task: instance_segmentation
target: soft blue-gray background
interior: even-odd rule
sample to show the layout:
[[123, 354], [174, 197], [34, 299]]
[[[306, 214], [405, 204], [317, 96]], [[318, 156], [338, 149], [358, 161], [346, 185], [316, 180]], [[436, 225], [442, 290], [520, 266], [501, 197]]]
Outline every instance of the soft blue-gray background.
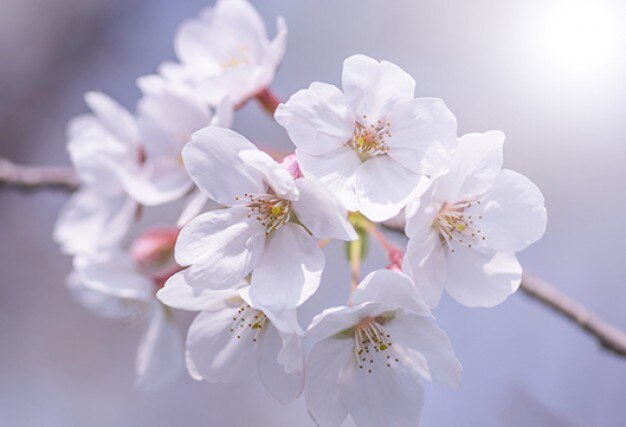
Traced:
[[[546, 238], [520, 255], [525, 267], [541, 275], [618, 326], [626, 328], [625, 231], [626, 125], [626, 34], [622, 31], [601, 60], [582, 51], [576, 68], [560, 63], [545, 50], [547, 42], [542, 25], [567, 2], [552, 0], [385, 0], [260, 0], [255, 2], [274, 32], [274, 16], [282, 13], [290, 26], [289, 49], [273, 88], [284, 97], [316, 80], [339, 83], [342, 59], [356, 52], [398, 63], [419, 81], [419, 94], [444, 98], [458, 118], [461, 132], [501, 129], [507, 133], [506, 166], [528, 175], [544, 191], [550, 220]], [[163, 392], [147, 395], [133, 389], [133, 358], [141, 326], [126, 326], [96, 318], [72, 301], [62, 284], [71, 262], [59, 253], [50, 237], [55, 218], [67, 196], [55, 192], [27, 196], [1, 191], [0, 196], [0, 426], [311, 426], [302, 399], [284, 408], [254, 386], [222, 386], [197, 383], [185, 377]], [[85, 90], [102, 89], [131, 109], [139, 95], [133, 79], [154, 69], [161, 60], [173, 58], [172, 38], [178, 24], [207, 4], [207, 0], [0, 0], [0, 155], [28, 164], [68, 164], [63, 142], [65, 121], [85, 109], [81, 96]], [[626, 426], [626, 361], [601, 351], [587, 335], [519, 293], [494, 310], [468, 309], [446, 299], [434, 314], [451, 338], [465, 369], [463, 385], [456, 391], [428, 385], [422, 425], [435, 427]], [[338, 243], [328, 247], [329, 265], [320, 292], [304, 308], [301, 319], [306, 323], [321, 308], [344, 301], [350, 277]], [[287, 150], [286, 134], [253, 104], [237, 115], [236, 129], [254, 140]], [[625, 4], [620, 0], [595, 0], [621, 28], [626, 20]], [[381, 251], [374, 250], [367, 269], [383, 266]], [[181, 327], [190, 319], [181, 315]]]

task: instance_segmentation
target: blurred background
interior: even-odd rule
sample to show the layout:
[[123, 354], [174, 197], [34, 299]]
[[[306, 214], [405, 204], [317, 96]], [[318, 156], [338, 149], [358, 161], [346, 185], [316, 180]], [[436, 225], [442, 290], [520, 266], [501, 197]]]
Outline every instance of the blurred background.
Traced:
[[[501, 128], [507, 135], [505, 165], [530, 177], [545, 194], [550, 219], [546, 236], [520, 256], [525, 268], [543, 277], [618, 327], [626, 330], [626, 233], [621, 212], [626, 208], [626, 3], [622, 0], [393, 0], [254, 0], [274, 35], [276, 14], [285, 16], [290, 30], [287, 54], [272, 88], [283, 98], [316, 80], [339, 84], [343, 58], [357, 52], [396, 62], [418, 80], [418, 95], [442, 97], [457, 116], [461, 133]], [[165, 391], [147, 395], [133, 388], [133, 359], [143, 325], [126, 325], [99, 319], [71, 300], [63, 281], [72, 264], [50, 239], [55, 217], [68, 196], [51, 192], [26, 195], [0, 191], [0, 426], [23, 426], [311, 426], [303, 399], [283, 408], [257, 385], [227, 386], [198, 383], [185, 376]], [[140, 95], [134, 83], [137, 76], [152, 72], [161, 61], [174, 58], [172, 40], [178, 24], [213, 1], [197, 0], [0, 0], [0, 156], [31, 165], [69, 165], [64, 136], [67, 119], [85, 111], [82, 92], [95, 89], [105, 91], [131, 110]], [[446, 298], [434, 314], [451, 339], [465, 370], [462, 386], [456, 391], [428, 384], [422, 427], [504, 426], [617, 427], [626, 425], [626, 361], [603, 351], [576, 327], [519, 293], [495, 309], [468, 309]], [[329, 263], [320, 292], [305, 305], [300, 316], [304, 326], [323, 308], [345, 302], [350, 276], [341, 245], [332, 243], [326, 250]], [[235, 129], [252, 139], [283, 150], [291, 148], [286, 133], [251, 102], [236, 118]], [[365, 271], [384, 266], [383, 254], [374, 243]], [[178, 318], [182, 330], [192, 317], [182, 314]], [[151, 220], [158, 222], [171, 213], [166, 209]]]

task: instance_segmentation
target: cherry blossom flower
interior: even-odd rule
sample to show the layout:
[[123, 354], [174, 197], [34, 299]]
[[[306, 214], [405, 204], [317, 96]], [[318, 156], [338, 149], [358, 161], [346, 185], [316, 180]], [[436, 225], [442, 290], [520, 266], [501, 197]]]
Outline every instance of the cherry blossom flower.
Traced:
[[255, 375], [255, 371], [267, 390], [281, 403], [289, 403], [302, 393], [304, 378], [304, 353], [302, 345], [302, 331], [297, 321], [295, 309], [282, 312], [274, 312], [254, 303], [249, 294], [250, 286], [245, 282], [241, 282], [236, 289], [218, 290], [200, 290], [189, 286], [181, 272], [171, 278], [156, 296], [165, 304], [182, 310], [201, 311], [190, 326], [187, 338], [187, 367], [192, 377], [198, 380], [203, 379], [213, 383], [228, 383], [250, 381]]
[[122, 173], [134, 171], [139, 167], [140, 156], [139, 135], [136, 123], [132, 115], [108, 96], [100, 93], [91, 92], [86, 94], [85, 99], [93, 113], [73, 118], [68, 127], [68, 150], [74, 167], [82, 183], [80, 190], [73, 195], [60, 213], [54, 232], [55, 239], [66, 253], [91, 252], [114, 246], [124, 237], [134, 219], [138, 204], [128, 196], [122, 183]]
[[105, 318], [122, 320], [126, 322], [146, 322], [148, 326], [140, 342], [135, 360], [136, 384], [139, 388], [149, 391], [156, 391], [168, 385], [179, 376], [184, 365], [184, 354], [182, 338], [172, 318], [170, 311], [155, 298], [156, 290], [162, 284], [141, 272], [141, 267], [134, 263], [129, 254], [119, 249], [112, 249], [102, 252], [80, 255], [74, 257], [74, 270], [68, 279], [68, 285], [75, 299], [95, 314]]
[[184, 271], [185, 280], [193, 287], [217, 289], [229, 289], [251, 273], [251, 296], [260, 304], [275, 310], [292, 308], [302, 303], [317, 290], [324, 265], [324, 256], [315, 239], [337, 238], [343, 240], [354, 240], [357, 234], [347, 220], [345, 210], [331, 192], [314, 180], [305, 178], [294, 179], [289, 172], [242, 136], [228, 129], [209, 127], [195, 133], [183, 150], [183, 158], [189, 174], [199, 188], [211, 199], [227, 207], [202, 214], [187, 224], [182, 230], [176, 245], [176, 261], [183, 266], [191, 266]]
[[349, 413], [358, 427], [399, 426], [417, 425], [423, 404], [423, 390], [419, 379], [437, 382], [454, 388], [460, 384], [461, 368], [447, 336], [433, 324], [428, 307], [417, 297], [410, 279], [402, 273], [386, 270], [379, 270], [367, 275], [352, 295], [351, 305], [326, 309], [314, 319], [305, 336], [320, 339], [309, 355], [306, 368], [305, 397], [311, 415], [320, 427], [340, 426]]
[[218, 0], [214, 7], [204, 9], [197, 18], [186, 21], [181, 26], [175, 38], [175, 50], [180, 63], [163, 63], [159, 70], [162, 75], [179, 87], [189, 87], [201, 94], [206, 101], [215, 105], [227, 97], [233, 104], [239, 104], [256, 95], [270, 84], [283, 57], [286, 45], [287, 29], [285, 22], [280, 16], [277, 20], [278, 33], [273, 40], [269, 40], [264, 23], [260, 15], [247, 0]]
[[307, 89], [299, 91], [277, 109], [275, 118], [287, 131], [291, 139], [297, 147], [296, 154], [305, 174], [314, 176], [327, 185], [338, 195], [348, 210], [361, 212], [373, 221], [387, 220], [398, 213], [413, 190], [426, 175], [439, 172], [449, 152], [456, 144], [456, 120], [441, 99], [431, 98], [414, 98], [415, 80], [395, 64], [384, 61], [380, 62], [363, 55], [355, 55], [344, 60], [342, 80], [343, 91], [332, 85], [316, 82]]
[[[209, 107], [195, 96], [168, 86], [155, 85], [149, 80], [143, 79], [140, 84], [145, 93], [139, 102], [137, 108], [137, 122], [143, 147], [143, 157], [141, 165], [135, 170], [128, 170], [123, 176], [123, 183], [126, 190], [135, 200], [146, 206], [158, 205], [180, 199], [195, 188], [184, 167], [181, 152], [183, 147], [190, 139], [192, 134], [196, 131], [210, 125], [229, 127], [232, 121], [232, 106], [224, 102], [214, 109]], [[196, 211], [193, 216], [200, 212]]]
[[538, 188], [527, 178], [513, 171], [502, 169], [504, 133], [493, 131], [482, 134], [469, 134], [460, 138], [459, 146], [451, 160], [448, 172], [435, 178], [423, 194], [408, 203], [406, 233], [410, 237], [403, 266], [406, 273], [411, 276], [431, 307], [437, 306], [444, 289], [457, 301], [468, 306], [493, 306], [502, 302], [517, 289], [521, 281], [522, 268], [514, 255], [542, 237], [546, 229], [547, 217], [543, 196]]

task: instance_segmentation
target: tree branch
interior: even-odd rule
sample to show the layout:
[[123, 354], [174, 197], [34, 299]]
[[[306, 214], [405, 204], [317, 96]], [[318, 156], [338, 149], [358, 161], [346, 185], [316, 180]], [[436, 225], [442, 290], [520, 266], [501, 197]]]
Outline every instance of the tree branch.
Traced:
[[74, 192], [79, 186], [78, 178], [72, 168], [52, 167], [29, 167], [17, 165], [6, 159], [0, 158], [0, 188], [6, 188], [26, 192], [45, 190], [58, 190], [68, 192]]
[[[582, 329], [597, 340], [600, 345], [605, 349], [620, 356], [626, 357], [626, 333], [598, 317], [585, 307], [572, 299], [541, 278], [524, 272], [520, 288], [529, 297], [536, 300], [556, 313], [572, 321]], [[404, 220], [395, 218], [382, 224], [384, 228], [396, 232], [404, 233]]]
[[524, 272], [520, 289], [527, 295], [552, 309], [552, 310], [574, 322], [584, 330], [594, 337], [603, 348], [616, 354], [622, 356], [626, 356], [626, 334], [622, 331], [598, 317], [589, 310], [560, 291], [547, 282], [540, 278]]

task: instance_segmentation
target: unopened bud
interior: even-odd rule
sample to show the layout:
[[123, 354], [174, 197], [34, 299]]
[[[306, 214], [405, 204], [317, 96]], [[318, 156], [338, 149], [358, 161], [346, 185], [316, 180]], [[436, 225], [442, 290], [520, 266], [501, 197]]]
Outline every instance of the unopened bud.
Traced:
[[281, 163], [281, 164], [290, 174], [294, 179], [302, 178], [303, 176], [295, 155], [296, 154], [292, 154], [285, 157]]
[[402, 272], [403, 252], [397, 248], [393, 250], [389, 251], [388, 255], [390, 263], [386, 268], [390, 270], [398, 272]]
[[180, 266], [175, 262], [174, 255], [174, 247], [180, 230], [176, 228], [155, 228], [144, 233], [134, 241], [131, 247], [131, 255], [138, 269], [145, 275], [150, 278], [160, 287], [173, 274], [180, 270]]

